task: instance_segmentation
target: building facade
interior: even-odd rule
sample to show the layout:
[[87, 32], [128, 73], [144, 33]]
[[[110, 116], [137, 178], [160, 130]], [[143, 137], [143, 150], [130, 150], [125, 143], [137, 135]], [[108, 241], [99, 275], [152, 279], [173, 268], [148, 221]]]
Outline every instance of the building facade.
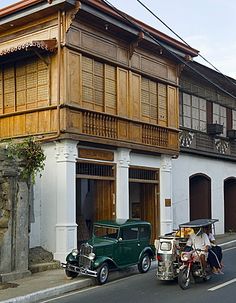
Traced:
[[70, 250], [89, 237], [94, 220], [122, 218], [138, 218], [150, 221], [153, 227], [152, 239], [173, 229], [172, 179], [172, 158], [177, 156], [179, 152], [178, 106], [180, 65], [176, 55], [185, 60], [197, 55], [197, 51], [131, 18], [127, 20], [121, 12], [115, 11], [102, 1], [42, 0], [29, 0], [20, 2], [0, 11], [0, 137], [2, 141], [12, 138], [21, 139], [27, 136], [33, 136], [41, 141], [46, 157], [45, 168], [41, 176], [36, 179], [30, 229], [30, 247], [40, 246], [54, 253], [54, 258], [63, 261]]
[[235, 121], [236, 113], [235, 107], [236, 103], [236, 81], [196, 62], [191, 62], [184, 69], [181, 75], [180, 82], [180, 153], [179, 158], [173, 161], [173, 193], [175, 226], [182, 222], [199, 218], [218, 218], [219, 222], [216, 226], [216, 232], [219, 234], [236, 230], [236, 206], [235, 202], [236, 184], [236, 171], [235, 167], [236, 155], [235, 143], [236, 135], [236, 125]]

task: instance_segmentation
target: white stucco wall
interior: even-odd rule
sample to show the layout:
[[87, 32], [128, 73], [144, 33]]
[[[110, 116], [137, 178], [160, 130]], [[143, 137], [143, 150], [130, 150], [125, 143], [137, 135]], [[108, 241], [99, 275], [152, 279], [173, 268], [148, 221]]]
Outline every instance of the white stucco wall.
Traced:
[[212, 218], [216, 218], [220, 220], [216, 225], [216, 233], [220, 234], [224, 233], [224, 180], [230, 177], [235, 177], [236, 167], [232, 162], [193, 155], [185, 154], [181, 153], [178, 159], [174, 159], [172, 163], [173, 167], [173, 172], [172, 174], [173, 178], [172, 182], [173, 190], [173, 206], [174, 228], [178, 228], [178, 224], [186, 222], [189, 220], [189, 177], [195, 174], [199, 174], [199, 173], [207, 175], [211, 180], [211, 202]]
[[41, 179], [38, 175], [34, 188], [34, 209], [35, 223], [31, 223], [30, 243], [30, 247], [41, 246], [50, 251], [55, 251], [55, 228], [56, 220], [57, 198], [56, 184], [57, 180], [56, 175], [56, 147], [55, 143], [48, 143], [43, 145], [44, 153], [46, 157], [44, 170], [41, 173]]

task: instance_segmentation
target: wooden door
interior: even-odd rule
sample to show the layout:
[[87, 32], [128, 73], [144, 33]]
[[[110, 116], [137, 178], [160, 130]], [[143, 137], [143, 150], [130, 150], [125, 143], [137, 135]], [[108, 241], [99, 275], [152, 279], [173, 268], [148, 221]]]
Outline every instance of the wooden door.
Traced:
[[225, 228], [225, 232], [236, 231], [236, 183], [236, 179], [234, 178], [230, 178], [224, 182], [224, 214]]
[[114, 192], [114, 181], [106, 180], [96, 180], [95, 183], [95, 192], [94, 196], [95, 204], [94, 206], [96, 210], [95, 213], [95, 221], [100, 220], [108, 220], [115, 219], [116, 215], [115, 195]]
[[211, 218], [211, 182], [209, 178], [205, 176], [201, 175], [196, 175], [192, 177], [190, 177], [190, 189], [189, 187], [190, 193], [190, 220], [193, 220], [201, 218]]
[[152, 226], [151, 241], [151, 243], [154, 243], [154, 239], [156, 239], [159, 235], [159, 228], [157, 223], [158, 221], [158, 214], [157, 191], [157, 185], [153, 184], [142, 184], [141, 187], [141, 191], [142, 199], [141, 197], [142, 207], [141, 205], [142, 213], [142, 218], [140, 219], [150, 222]]

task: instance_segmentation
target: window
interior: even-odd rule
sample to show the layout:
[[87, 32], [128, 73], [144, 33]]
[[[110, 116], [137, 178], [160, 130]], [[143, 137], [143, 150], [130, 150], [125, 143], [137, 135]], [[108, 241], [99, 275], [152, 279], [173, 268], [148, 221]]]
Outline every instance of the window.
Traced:
[[48, 105], [49, 101], [49, 70], [47, 66], [43, 61], [36, 57], [32, 57], [24, 60], [13, 63], [4, 64], [0, 68], [0, 113], [10, 113], [33, 108], [40, 107]]
[[147, 227], [142, 226], [142, 227], [139, 228], [139, 235], [140, 239], [145, 239], [150, 237], [150, 229]]
[[82, 64], [82, 75], [83, 83], [82, 81], [83, 91], [83, 101], [94, 103], [98, 105], [103, 106], [104, 98], [104, 66], [102, 63], [94, 61], [94, 60], [89, 58], [83, 57]]
[[218, 104], [214, 103], [213, 104], [213, 123], [217, 123], [223, 125], [223, 135], [226, 136], [226, 108]]
[[236, 111], [234, 110], [232, 110], [232, 129], [236, 129]]
[[107, 227], [96, 225], [94, 226], [94, 230], [93, 232], [95, 236], [100, 237], [110, 238], [114, 238], [116, 239], [118, 235], [119, 229], [117, 228]]
[[171, 242], [161, 242], [160, 247], [161, 250], [164, 251], [170, 251], [172, 246]]
[[153, 81], [150, 80], [146, 78], [142, 78], [141, 83], [141, 101], [142, 115], [149, 118], [151, 120], [148, 122], [156, 123], [157, 121], [158, 107], [157, 109], [158, 101], [157, 88], [157, 84]]
[[123, 229], [121, 235], [122, 239], [125, 240], [136, 240], [138, 237], [138, 228], [136, 227], [127, 227]]
[[184, 127], [204, 132], [206, 132], [206, 100], [195, 96], [184, 93], [183, 92], [182, 99], [180, 105], [180, 125]]
[[87, 108], [101, 111], [105, 111], [112, 114], [116, 114], [117, 100], [117, 90], [116, 67], [102, 63], [90, 58], [83, 56], [82, 59], [82, 92], [83, 106]]

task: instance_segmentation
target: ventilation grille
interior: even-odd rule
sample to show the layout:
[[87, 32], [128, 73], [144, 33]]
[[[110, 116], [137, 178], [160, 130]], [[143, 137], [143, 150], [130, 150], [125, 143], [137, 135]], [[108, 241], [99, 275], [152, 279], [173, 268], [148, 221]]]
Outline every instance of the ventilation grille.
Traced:
[[154, 170], [139, 169], [135, 168], [130, 168], [129, 171], [129, 179], [147, 180], [159, 181], [158, 180], [158, 171]]
[[105, 165], [90, 163], [78, 163], [77, 166], [76, 171], [77, 169], [76, 173], [80, 175], [94, 176], [103, 177], [114, 177], [114, 170], [112, 165]]

